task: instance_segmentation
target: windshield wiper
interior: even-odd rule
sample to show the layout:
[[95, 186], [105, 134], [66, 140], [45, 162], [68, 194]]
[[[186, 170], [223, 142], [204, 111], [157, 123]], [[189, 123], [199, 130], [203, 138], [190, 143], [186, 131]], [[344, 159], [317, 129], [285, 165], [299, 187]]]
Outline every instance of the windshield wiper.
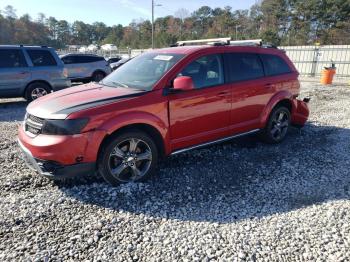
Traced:
[[112, 84], [126, 88], [130, 88], [127, 84], [121, 83], [122, 82], [113, 81]]

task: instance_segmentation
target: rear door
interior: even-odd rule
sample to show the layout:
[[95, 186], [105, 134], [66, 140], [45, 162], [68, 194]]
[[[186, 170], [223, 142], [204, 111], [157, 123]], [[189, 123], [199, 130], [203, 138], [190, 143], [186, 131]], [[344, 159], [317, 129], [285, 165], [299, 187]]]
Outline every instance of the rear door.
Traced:
[[179, 74], [179, 76], [190, 76], [193, 80], [196, 88], [197, 89], [169, 95], [169, 108], [170, 130], [172, 150], [183, 148], [206, 142], [215, 140], [224, 137], [228, 135], [228, 128], [230, 121], [231, 99], [231, 90], [230, 85], [225, 84], [223, 63], [221, 54], [215, 54], [213, 55], [206, 55], [198, 58], [188, 64]]
[[225, 54], [225, 62], [227, 70], [227, 81], [231, 84], [232, 92], [232, 107], [230, 121], [230, 132], [232, 134], [245, 132], [259, 128], [260, 116], [273, 93], [272, 86], [265, 80], [262, 62], [258, 54], [253, 53], [231, 52]]
[[30, 59], [31, 67], [32, 78], [38, 80], [45, 80], [52, 84], [56, 79], [62, 79], [62, 71], [58, 70], [60, 65], [56, 60], [52, 53], [48, 50], [43, 48], [38, 49], [26, 48], [24, 51]]
[[287, 90], [296, 94], [299, 92], [298, 73], [293, 71], [289, 66], [284, 59], [277, 55], [273, 54], [261, 54], [260, 56], [263, 62], [264, 67], [266, 76], [266, 81], [271, 84], [274, 92], [277, 92], [283, 90]]
[[97, 60], [99, 60], [99, 57], [93, 56], [84, 56], [80, 58], [82, 63], [82, 73], [84, 76], [85, 77], [91, 77], [95, 70], [100, 68], [100, 63], [102, 62]]
[[29, 82], [31, 78], [31, 74], [28, 65], [26, 61], [22, 50], [18, 48], [16, 49], [0, 49], [0, 97], [21, 96], [25, 86]]
[[64, 57], [63, 56], [62, 60], [65, 65], [65, 67], [67, 70], [69, 79], [74, 79], [83, 78], [84, 76], [84, 65], [82, 62], [82, 56], [69, 55]]

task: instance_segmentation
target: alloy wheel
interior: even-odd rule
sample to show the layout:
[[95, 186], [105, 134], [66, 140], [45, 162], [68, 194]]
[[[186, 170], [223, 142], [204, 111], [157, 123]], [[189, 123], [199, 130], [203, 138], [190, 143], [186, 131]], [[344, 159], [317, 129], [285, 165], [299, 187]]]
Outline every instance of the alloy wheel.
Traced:
[[150, 146], [143, 140], [134, 138], [130, 138], [121, 142], [114, 147], [109, 156], [109, 163], [108, 167], [110, 172], [114, 178], [121, 182], [126, 182], [137, 181], [143, 178], [146, 174], [150, 168], [152, 161], [152, 152]]
[[48, 94], [47, 90], [43, 89], [45, 88], [38, 87], [36, 88], [34, 88], [31, 93], [31, 97], [33, 101], [34, 100], [40, 97], [44, 96]]
[[286, 112], [282, 111], [277, 112], [277, 113], [272, 121], [271, 131], [270, 132], [272, 137], [277, 140], [280, 140], [284, 138], [288, 130], [289, 124], [289, 116]]

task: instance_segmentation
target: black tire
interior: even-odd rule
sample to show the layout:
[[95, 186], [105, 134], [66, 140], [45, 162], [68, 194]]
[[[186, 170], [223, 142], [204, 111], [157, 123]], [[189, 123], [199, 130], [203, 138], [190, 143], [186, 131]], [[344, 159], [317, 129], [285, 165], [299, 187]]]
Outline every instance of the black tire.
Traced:
[[32, 83], [27, 87], [25, 91], [24, 98], [29, 102], [30, 102], [40, 97], [50, 93], [52, 90], [50, 86], [49, 85], [42, 82], [35, 82], [33, 83]]
[[98, 71], [96, 72], [94, 72], [92, 76], [92, 81], [96, 82], [100, 82], [106, 75], [104, 72]]
[[[158, 161], [158, 150], [156, 145], [152, 138], [142, 131], [132, 130], [118, 134], [117, 134], [108, 139], [104, 144], [98, 158], [98, 172], [104, 179], [107, 182], [113, 186], [117, 186], [121, 183], [145, 181], [153, 175], [156, 169]], [[136, 150], [130, 149], [131, 143], [135, 146], [136, 142]], [[141, 157], [146, 159], [140, 160]], [[114, 170], [114, 175], [112, 171], [112, 170]]]
[[283, 106], [279, 106], [275, 108], [274, 108], [271, 113], [269, 117], [269, 119], [266, 126], [262, 131], [261, 136], [263, 140], [267, 143], [272, 144], [276, 144], [282, 142], [285, 138], [288, 132], [290, 126], [291, 120], [291, 115], [289, 109]]

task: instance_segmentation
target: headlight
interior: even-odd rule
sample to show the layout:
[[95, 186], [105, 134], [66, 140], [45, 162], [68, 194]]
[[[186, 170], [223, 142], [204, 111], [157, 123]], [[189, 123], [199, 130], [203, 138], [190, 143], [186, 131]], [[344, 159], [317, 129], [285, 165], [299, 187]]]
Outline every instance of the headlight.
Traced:
[[71, 135], [80, 133], [82, 129], [86, 126], [88, 122], [88, 118], [83, 118], [81, 119], [75, 119], [69, 120], [71, 119], [65, 120], [45, 120], [42, 129], [42, 134], [55, 135]]

